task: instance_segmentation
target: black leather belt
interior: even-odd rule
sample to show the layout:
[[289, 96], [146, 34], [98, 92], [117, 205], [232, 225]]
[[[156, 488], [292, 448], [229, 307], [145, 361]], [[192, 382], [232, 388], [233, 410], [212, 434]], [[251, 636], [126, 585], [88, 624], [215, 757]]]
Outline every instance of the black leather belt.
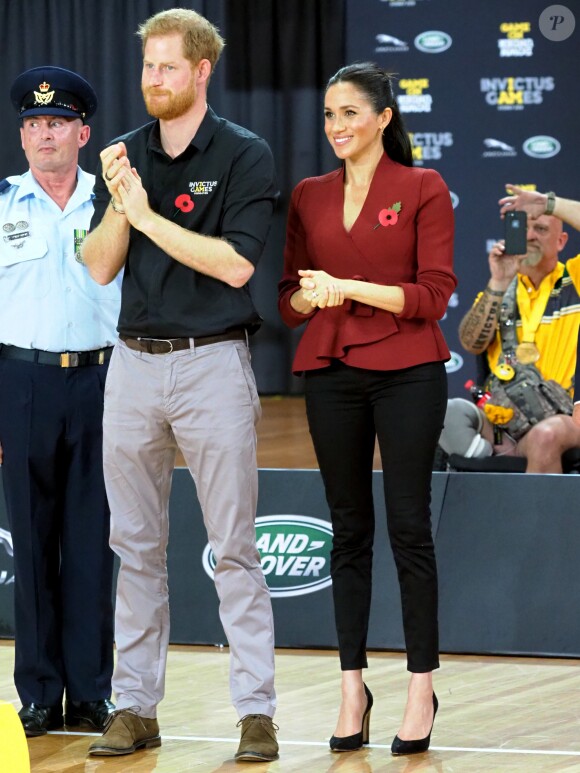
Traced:
[[191, 348], [192, 343], [194, 348], [225, 341], [246, 341], [246, 331], [243, 329], [238, 329], [219, 334], [199, 337], [187, 338], [181, 338], [161, 339], [137, 337], [129, 337], [122, 334], [119, 337], [128, 347], [134, 350], [151, 354], [166, 354]]
[[0, 358], [24, 361], [41, 365], [51, 365], [65, 368], [74, 367], [80, 367], [92, 365], [102, 365], [110, 359], [114, 347], [107, 347], [103, 349], [78, 352], [67, 352], [59, 353], [33, 349], [28, 349], [10, 345], [0, 344]]

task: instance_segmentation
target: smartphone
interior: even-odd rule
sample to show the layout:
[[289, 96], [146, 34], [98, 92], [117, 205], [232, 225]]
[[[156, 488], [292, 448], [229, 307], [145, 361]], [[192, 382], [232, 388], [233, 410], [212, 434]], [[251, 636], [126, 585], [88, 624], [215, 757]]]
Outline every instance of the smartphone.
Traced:
[[505, 254], [512, 255], [522, 255], [527, 253], [527, 216], [526, 212], [518, 211], [511, 211], [506, 213], [504, 218], [505, 226]]

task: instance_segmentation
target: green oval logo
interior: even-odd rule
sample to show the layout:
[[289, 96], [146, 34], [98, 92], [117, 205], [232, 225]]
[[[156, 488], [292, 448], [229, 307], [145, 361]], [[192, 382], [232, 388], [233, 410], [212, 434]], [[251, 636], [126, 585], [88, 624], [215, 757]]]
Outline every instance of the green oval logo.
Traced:
[[[330, 523], [314, 517], [297, 515], [271, 515], [256, 518], [257, 547], [260, 553], [262, 569], [272, 597], [286, 597], [297, 596], [315, 592], [327, 587], [331, 584], [330, 569], [330, 553], [332, 545], [332, 528]], [[202, 562], [205, 571], [213, 579], [216, 562], [209, 543], [203, 551]]]
[[447, 373], [453, 373], [459, 371], [463, 366], [463, 359], [460, 354], [452, 351], [450, 353], [450, 359], [445, 362], [445, 368]]
[[0, 528], [0, 546], [4, 548], [4, 550], [0, 550], [0, 585], [8, 585], [14, 583], [13, 552], [13, 546], [12, 535], [10, 531]]
[[431, 30], [421, 33], [415, 37], [414, 42], [415, 45], [418, 50], [425, 53], [440, 53], [450, 48], [452, 44], [452, 39], [450, 35], [442, 31]]
[[523, 144], [523, 150], [529, 157], [543, 159], [552, 157], [558, 154], [561, 148], [560, 142], [553, 137], [544, 135], [538, 135], [528, 138]]

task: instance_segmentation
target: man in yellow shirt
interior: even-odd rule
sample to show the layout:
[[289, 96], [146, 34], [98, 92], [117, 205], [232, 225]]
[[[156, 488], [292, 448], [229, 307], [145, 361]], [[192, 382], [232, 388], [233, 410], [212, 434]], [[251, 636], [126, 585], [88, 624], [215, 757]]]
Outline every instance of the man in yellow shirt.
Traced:
[[[525, 190], [511, 184], [505, 184], [508, 195], [499, 200], [500, 213], [503, 218], [506, 212], [516, 210], [525, 211], [530, 219], [534, 219], [543, 214], [550, 213], [580, 231], [580, 201], [562, 198], [553, 192], [545, 193], [534, 191]], [[580, 426], [580, 389], [575, 387], [573, 417], [576, 424]], [[577, 357], [577, 369], [574, 384], [580, 383], [580, 361]], [[578, 349], [580, 350], [580, 339], [579, 337]]]
[[[517, 354], [521, 353], [521, 361], [533, 362], [544, 379], [556, 381], [571, 394], [576, 363], [576, 346], [580, 321], [580, 255], [564, 263], [557, 260], [568, 239], [560, 219], [546, 214], [531, 219], [527, 227], [527, 255], [507, 255], [502, 241], [495, 243], [489, 254], [490, 279], [484, 291], [479, 294], [472, 307], [460, 323], [459, 334], [462, 345], [467, 351], [476, 355], [485, 354], [492, 373], [503, 360], [499, 321], [500, 313], [505, 313], [507, 291], [517, 275], [515, 287]], [[580, 429], [568, 415], [560, 414], [542, 419], [516, 441], [505, 431], [500, 438], [482, 409], [465, 399], [456, 398], [449, 401], [440, 444], [447, 454], [456, 453], [472, 457], [485, 457], [494, 454], [509, 454], [528, 458], [526, 472], [562, 473], [561, 455], [567, 450], [580, 445]]]

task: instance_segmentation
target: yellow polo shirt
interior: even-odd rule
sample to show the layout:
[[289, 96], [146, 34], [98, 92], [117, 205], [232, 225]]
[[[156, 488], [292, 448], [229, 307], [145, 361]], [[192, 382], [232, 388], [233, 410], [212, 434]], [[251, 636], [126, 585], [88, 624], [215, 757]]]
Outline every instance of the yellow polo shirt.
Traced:
[[[559, 262], [552, 272], [543, 279], [539, 287], [535, 288], [527, 276], [518, 274], [518, 293], [522, 288], [529, 294], [531, 314], [546, 282], [551, 289], [544, 313], [534, 339], [541, 356], [536, 365], [545, 379], [553, 379], [571, 392], [576, 363], [577, 340], [580, 323], [580, 254], [564, 263]], [[501, 352], [499, 330], [486, 352], [490, 369], [494, 370]], [[518, 341], [522, 340], [522, 310], [518, 308], [518, 317], [516, 323], [516, 330]]]

